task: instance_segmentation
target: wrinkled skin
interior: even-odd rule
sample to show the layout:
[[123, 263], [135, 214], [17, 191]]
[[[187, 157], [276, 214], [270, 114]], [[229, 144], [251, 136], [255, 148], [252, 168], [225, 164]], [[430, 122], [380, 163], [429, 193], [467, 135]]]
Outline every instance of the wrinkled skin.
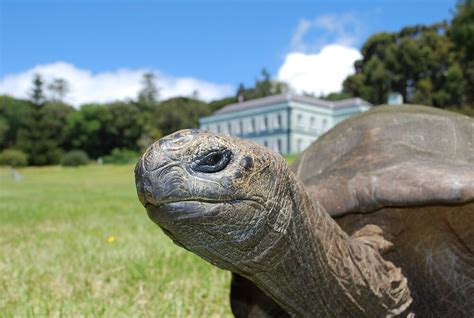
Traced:
[[[252, 142], [208, 133], [189, 130], [179, 132], [157, 142], [150, 147], [136, 166], [138, 196], [147, 209], [149, 217], [161, 227], [176, 243], [193, 252], [215, 265], [245, 277], [254, 283], [286, 311], [294, 315], [303, 316], [325, 315], [332, 316], [397, 314], [410, 306], [411, 300], [405, 279], [394, 265], [384, 261], [377, 250], [350, 239], [308, 194], [280, 156]], [[356, 260], [362, 266], [370, 270], [366, 273], [354, 273], [340, 281], [339, 273], [351, 271]], [[351, 295], [353, 286], [365, 286], [357, 292], [357, 296]], [[363, 302], [374, 297], [373, 306], [367, 306]], [[335, 253], [329, 242], [341, 252]], [[338, 286], [326, 291], [327, 286]], [[257, 306], [256, 316], [262, 306]]]
[[[273, 194], [281, 191], [277, 176], [285, 164], [282, 158], [277, 158], [278, 163], [271, 165], [273, 154], [253, 143], [246, 141], [240, 141], [236, 144], [233, 138], [191, 130], [179, 132], [157, 142], [150, 147], [138, 164], [136, 169], [139, 198], [147, 209], [150, 218], [154, 221], [178, 244], [196, 253], [210, 262], [228, 270], [234, 270], [236, 266], [247, 268], [250, 272], [256, 264], [255, 260], [267, 246], [259, 246], [264, 236], [269, 235], [276, 240], [281, 235], [279, 231], [282, 225], [277, 221], [278, 210], [273, 207], [278, 204], [279, 198]], [[206, 159], [210, 162], [221, 160], [225, 168], [216, 172], [206, 172]], [[271, 234], [268, 227], [276, 229]]]
[[[370, 125], [361, 132], [362, 139], [330, 151], [309, 149], [295, 166], [296, 177], [280, 156], [252, 142], [193, 130], [184, 130], [159, 140], [149, 148], [138, 163], [136, 169], [137, 192], [149, 215], [175, 243], [195, 253], [218, 267], [232, 271], [234, 275], [231, 293], [233, 313], [240, 317], [280, 317], [287, 314], [294, 316], [357, 317], [406, 316], [412, 313], [421, 316], [472, 316], [474, 305], [470, 296], [474, 290], [474, 260], [472, 246], [474, 239], [474, 208], [471, 193], [474, 182], [469, 169], [470, 155], [457, 160], [456, 170], [450, 171], [449, 161], [436, 161], [436, 156], [417, 146], [413, 152], [407, 151], [402, 157], [421, 158], [420, 163], [427, 162], [425, 158], [411, 154], [427, 154], [428, 162], [437, 164], [437, 169], [427, 170], [454, 176], [440, 180], [440, 192], [427, 181], [421, 182], [423, 176], [433, 177], [428, 173], [416, 174], [417, 168], [406, 173], [397, 184], [392, 173], [398, 162], [385, 159], [387, 153], [383, 147], [381, 160], [377, 161], [379, 142], [374, 140], [374, 132], [381, 130]], [[364, 149], [356, 144], [367, 142], [366, 158], [391, 165], [374, 168], [361, 175], [355, 174], [356, 182], [346, 182], [345, 176], [353, 177], [354, 165], [364, 169], [364, 154], [360, 151], [351, 156], [348, 149]], [[344, 127], [357, 129], [368, 123], [385, 124], [376, 113], [375, 118], [355, 119]], [[370, 198], [366, 194], [365, 182], [356, 181], [366, 175], [380, 183]], [[459, 129], [456, 142], [471, 145], [469, 131], [471, 122], [463, 119], [467, 134]], [[328, 134], [315, 143], [316, 147], [338, 141], [341, 137]], [[410, 191], [396, 195], [396, 191], [410, 186], [419, 191], [426, 184], [430, 185], [420, 193], [419, 199]], [[450, 188], [450, 180], [455, 180], [456, 190], [452, 199], [443, 191]], [[319, 154], [331, 157], [318, 165], [312, 156]], [[359, 201], [345, 200], [355, 193]], [[329, 214], [318, 202], [325, 201]], [[344, 213], [344, 209], [362, 213]], [[362, 158], [361, 163], [355, 163], [354, 158]], [[344, 152], [337, 158], [339, 148]], [[341, 125], [333, 131], [342, 131]]]

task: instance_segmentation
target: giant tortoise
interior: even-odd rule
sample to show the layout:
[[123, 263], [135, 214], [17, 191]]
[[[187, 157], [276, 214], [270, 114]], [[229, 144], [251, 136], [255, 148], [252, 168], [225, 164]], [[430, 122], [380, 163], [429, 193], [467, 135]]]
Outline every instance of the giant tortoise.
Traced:
[[161, 139], [150, 146], [136, 166], [136, 183], [139, 199], [146, 208], [149, 216], [177, 244], [219, 267], [232, 272], [231, 303], [233, 313], [240, 317], [382, 317], [405, 316], [434, 317], [474, 317], [474, 119], [434, 108], [415, 106], [379, 107], [340, 123], [310, 146], [290, 169], [281, 156], [253, 142], [197, 130], [182, 130]]

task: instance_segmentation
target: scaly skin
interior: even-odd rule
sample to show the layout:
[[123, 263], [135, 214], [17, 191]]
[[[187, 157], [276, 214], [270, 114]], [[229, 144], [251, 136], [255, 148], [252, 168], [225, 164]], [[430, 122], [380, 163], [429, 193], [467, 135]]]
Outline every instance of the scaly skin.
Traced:
[[173, 241], [219, 267], [241, 275], [249, 279], [293, 316], [316, 317], [375, 317], [407, 314], [412, 300], [406, 279], [398, 268], [381, 256], [377, 247], [362, 240], [350, 238], [304, 188], [280, 156], [254, 143], [230, 137], [191, 130], [184, 130], [164, 138], [152, 145], [136, 165], [136, 182], [139, 198], [146, 208], [151, 219], [158, 224]]

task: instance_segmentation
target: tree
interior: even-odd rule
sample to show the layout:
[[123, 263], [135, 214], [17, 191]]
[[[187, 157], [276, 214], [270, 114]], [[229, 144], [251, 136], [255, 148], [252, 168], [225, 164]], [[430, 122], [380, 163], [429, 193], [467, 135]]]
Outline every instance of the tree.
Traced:
[[67, 81], [61, 78], [58, 78], [53, 80], [53, 82], [48, 85], [48, 89], [51, 91], [52, 95], [52, 101], [57, 102], [62, 102], [67, 93], [71, 90]]
[[[217, 100], [212, 101], [208, 104], [211, 112], [214, 112], [227, 105], [239, 102], [238, 97], [231, 96], [233, 97], [227, 97]], [[243, 100], [239, 101], [242, 102], [242, 101]]]
[[0, 139], [0, 149], [12, 148], [17, 146], [18, 133], [26, 121], [30, 121], [35, 109], [34, 104], [30, 101], [18, 99], [8, 96], [0, 96], [0, 122], [2, 122], [3, 129], [3, 133]]
[[[446, 76], [445, 91], [447, 92], [447, 96], [448, 100], [446, 102], [439, 100], [441, 101], [436, 102], [440, 104], [444, 103], [450, 105], [464, 105], [467, 98], [469, 98], [471, 90], [466, 88], [469, 83], [468, 79], [465, 80], [463, 76], [463, 71], [459, 63], [455, 62], [447, 69]], [[474, 101], [470, 99], [471, 106]], [[465, 96], [464, 92], [468, 93]], [[439, 99], [439, 96], [434, 98]], [[474, 87], [471, 88], [474, 89]]]
[[138, 103], [144, 105], [149, 106], [153, 106], [157, 103], [159, 95], [159, 91], [156, 85], [156, 75], [151, 72], [147, 72], [143, 74], [142, 84], [143, 86], [138, 95]]
[[261, 71], [261, 79], [257, 79], [255, 85], [255, 98], [259, 98], [267, 96], [272, 95], [272, 83], [270, 73], [265, 69], [267, 68], [263, 68]]
[[109, 142], [109, 149], [107, 149], [107, 154], [116, 148], [124, 148], [134, 150], [138, 150], [138, 146], [137, 142], [144, 132], [145, 121], [138, 107], [131, 103], [118, 102], [104, 106], [108, 107], [111, 115], [111, 121], [106, 127], [107, 138]]
[[31, 115], [23, 120], [21, 127], [18, 132], [17, 143], [17, 147], [24, 151], [28, 156], [30, 165], [46, 165], [59, 163], [61, 157], [63, 145], [66, 137], [65, 130], [66, 122], [69, 115], [75, 111], [73, 107], [60, 103], [44, 103], [41, 107], [37, 107], [32, 111]]
[[285, 92], [288, 90], [288, 86], [286, 83], [277, 81], [271, 79], [270, 73], [264, 68], [261, 72], [261, 79], [257, 79], [255, 84], [254, 93], [254, 98], [259, 98], [274, 95], [280, 94]]
[[363, 58], [355, 62], [355, 74], [347, 77], [343, 84], [344, 92], [353, 96], [361, 97], [375, 104], [382, 104], [386, 102], [388, 94], [394, 91], [402, 94], [405, 102], [432, 105], [438, 107], [461, 106], [466, 94], [465, 81], [461, 75], [456, 56], [452, 50], [453, 44], [446, 34], [449, 26], [445, 23], [437, 23], [429, 26], [419, 25], [406, 27], [396, 33], [377, 33], [371, 36], [362, 47]]
[[216, 111], [221, 108], [229, 104], [246, 101], [258, 98], [284, 93], [289, 91], [289, 87], [287, 83], [274, 80], [272, 80], [269, 72], [264, 68], [261, 72], [261, 78], [256, 79], [254, 87], [250, 87], [246, 88], [243, 83], [240, 83], [237, 89], [235, 96], [226, 97], [221, 99], [212, 101], [209, 103], [209, 107], [212, 112]]
[[7, 141], [7, 137], [6, 137], [10, 127], [9, 128], [9, 124], [6, 118], [5, 117], [0, 115], [0, 152], [4, 147], [4, 143], [5, 145]]
[[193, 99], [198, 100], [200, 99], [200, 95], [198, 90], [196, 89], [192, 91], [191, 98]]
[[95, 104], [82, 105], [79, 110], [68, 117], [67, 126], [67, 138], [70, 142], [69, 149], [81, 149], [88, 153], [91, 157], [96, 158], [109, 154], [116, 148], [125, 148], [135, 150], [139, 149], [139, 140], [144, 134], [144, 130], [147, 125], [138, 106], [133, 103], [119, 102], [105, 105]]
[[60, 159], [61, 152], [56, 142], [52, 139], [47, 131], [48, 127], [44, 123], [44, 117], [41, 108], [36, 108], [33, 112], [31, 117], [26, 119], [18, 132], [17, 147], [26, 153], [29, 159], [29, 164], [34, 165], [44, 165], [58, 163]]
[[330, 101], [336, 101], [346, 99], [351, 97], [352, 96], [345, 92], [333, 92], [326, 95], [324, 95], [319, 98]]
[[33, 76], [33, 80], [32, 82], [33, 86], [30, 94], [31, 100], [35, 105], [39, 106], [43, 103], [45, 99], [43, 89], [44, 82], [40, 74], [36, 74]]
[[155, 141], [162, 137], [162, 132], [150, 122], [145, 122], [141, 136], [140, 136], [136, 142], [139, 151], [145, 151], [148, 147], [150, 145]]
[[161, 102], [160, 107], [156, 109], [154, 116], [154, 127], [158, 128], [164, 135], [166, 135], [181, 129], [188, 128], [199, 128], [199, 118], [210, 114], [210, 109], [207, 104], [201, 101], [183, 97], [177, 97]]
[[60, 148], [65, 150], [69, 150], [68, 145], [71, 143], [67, 140], [66, 129], [67, 121], [70, 114], [75, 113], [76, 109], [69, 105], [65, 104], [61, 102], [46, 102], [41, 110], [42, 116], [42, 123], [43, 127], [47, 127], [43, 135], [50, 139], [54, 140], [55, 144]]
[[69, 147], [72, 149], [77, 149], [84, 150], [90, 156], [94, 158], [105, 155], [112, 150], [107, 140], [107, 125], [110, 125], [112, 118], [109, 108], [102, 105], [94, 104], [85, 104], [87, 105], [82, 105], [78, 111], [73, 113], [67, 118], [66, 135], [70, 143]]
[[263, 68], [261, 72], [261, 78], [256, 79], [254, 87], [245, 88], [243, 84], [240, 84], [236, 93], [236, 98], [239, 102], [263, 97], [280, 94], [290, 90], [287, 84], [283, 82], [272, 80], [269, 72], [264, 68]]
[[236, 93], [236, 98], [238, 102], [243, 102], [245, 97], [245, 87], [243, 83], [240, 83]]
[[463, 71], [463, 76], [466, 83], [466, 99], [469, 104], [474, 105], [474, 0], [463, 0], [458, 2], [448, 35], [454, 44], [454, 51], [458, 58], [460, 66]]

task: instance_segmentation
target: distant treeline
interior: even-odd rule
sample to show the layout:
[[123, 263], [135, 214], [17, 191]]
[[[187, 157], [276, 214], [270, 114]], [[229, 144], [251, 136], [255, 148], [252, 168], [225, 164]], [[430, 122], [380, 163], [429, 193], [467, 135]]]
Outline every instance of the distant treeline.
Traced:
[[269, 73], [263, 70], [261, 78], [257, 79], [254, 87], [246, 88], [241, 85], [235, 96], [207, 103], [191, 97], [178, 97], [160, 101], [159, 90], [156, 86], [153, 73], [145, 73], [143, 79], [143, 87], [135, 100], [117, 102], [105, 104], [84, 104], [77, 109], [62, 102], [68, 91], [68, 83], [63, 79], [56, 79], [47, 86], [39, 74], [34, 76], [30, 93], [30, 100], [19, 99], [8, 96], [0, 96], [0, 150], [15, 149], [26, 154], [28, 165], [46, 165], [59, 163], [64, 153], [73, 150], [82, 150], [90, 157], [95, 159], [109, 155], [119, 149], [139, 152], [143, 150], [153, 141], [163, 136], [180, 129], [198, 127], [198, 121], [200, 117], [208, 115], [223, 106], [237, 101], [241, 98], [250, 99], [281, 93], [286, 85], [271, 80]]
[[[62, 102], [69, 91], [69, 83], [59, 78], [50, 83], [45, 83], [40, 75], [34, 75], [29, 101], [0, 95], [0, 152], [8, 149], [23, 153], [29, 165], [57, 164], [64, 153], [73, 150], [82, 150], [92, 158], [104, 157], [121, 149], [129, 151], [141, 151], [154, 140], [179, 129], [197, 127], [199, 118], [208, 115], [227, 104], [286, 92], [289, 88], [285, 83], [274, 81], [264, 69], [252, 88], [240, 85], [235, 95], [208, 103], [198, 100], [196, 93], [194, 97], [178, 97], [161, 101], [153, 73], [144, 73], [141, 90], [135, 100], [103, 104], [86, 104], [77, 109]], [[378, 33], [371, 36], [362, 47], [363, 58], [355, 63], [355, 74], [348, 77], [344, 82], [342, 91], [318, 97], [333, 100], [358, 96], [376, 105], [385, 103], [390, 92], [397, 92], [403, 95], [405, 103], [423, 104], [458, 111], [474, 117], [474, 0], [465, 0], [458, 3], [452, 20], [428, 26], [420, 25], [404, 28], [398, 33]]]

